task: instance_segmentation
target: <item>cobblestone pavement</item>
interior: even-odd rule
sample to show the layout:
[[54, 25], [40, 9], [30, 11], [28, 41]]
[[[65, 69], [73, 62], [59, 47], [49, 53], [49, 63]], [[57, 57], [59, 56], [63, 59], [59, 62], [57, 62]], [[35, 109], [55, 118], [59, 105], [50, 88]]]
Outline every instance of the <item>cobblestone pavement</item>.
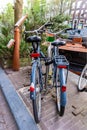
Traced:
[[[69, 73], [67, 87], [67, 103], [65, 113], [63, 117], [59, 117], [56, 110], [55, 101], [52, 96], [53, 89], [49, 89], [49, 92], [43, 96], [42, 105], [42, 114], [41, 121], [38, 125], [41, 130], [87, 130], [87, 92], [78, 92], [77, 90], [78, 76], [70, 72]], [[32, 107], [31, 102], [29, 98], [29, 92], [27, 91], [29, 86], [30, 68], [31, 67], [23, 67], [25, 68], [21, 68], [19, 72], [14, 72], [11, 70], [6, 70], [6, 72], [8, 76], [14, 85], [18, 93], [20, 94], [26, 105], [26, 106], [31, 113], [32, 113]], [[4, 122], [3, 115], [1, 115], [0, 118], [1, 121]], [[16, 130], [16, 127], [15, 129], [11, 129], [11, 130]], [[6, 129], [6, 130], [10, 130], [10, 129]], [[0, 129], [0, 130], [4, 130], [2, 129]], [[1, 104], [0, 106], [1, 108]]]
[[0, 91], [0, 130], [18, 130], [16, 124], [16, 123], [10, 111], [7, 103], [6, 102], [1, 90]]

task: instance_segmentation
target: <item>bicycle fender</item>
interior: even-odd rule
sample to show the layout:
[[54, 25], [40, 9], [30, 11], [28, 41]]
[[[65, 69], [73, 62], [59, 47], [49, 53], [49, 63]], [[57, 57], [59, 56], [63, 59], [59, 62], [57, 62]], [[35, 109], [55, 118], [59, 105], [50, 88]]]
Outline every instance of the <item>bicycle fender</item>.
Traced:
[[61, 92], [61, 106], [65, 106], [67, 101], [66, 98], [66, 92]]
[[[38, 62], [34, 62], [32, 66], [31, 79], [31, 85], [32, 83], [35, 88], [35, 74], [37, 63]], [[36, 97], [35, 89], [34, 91], [30, 91], [30, 99], [34, 100]]]
[[35, 99], [35, 92], [30, 92], [30, 99], [33, 100]]

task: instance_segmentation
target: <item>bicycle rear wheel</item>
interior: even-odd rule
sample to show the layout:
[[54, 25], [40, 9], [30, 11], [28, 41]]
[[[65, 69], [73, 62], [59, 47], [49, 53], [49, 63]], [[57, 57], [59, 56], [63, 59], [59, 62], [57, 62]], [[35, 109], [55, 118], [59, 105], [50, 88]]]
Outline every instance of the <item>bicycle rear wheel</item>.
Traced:
[[78, 90], [80, 91], [84, 91], [82, 90], [87, 89], [87, 64], [86, 64], [79, 78], [78, 85]]
[[62, 106], [61, 103], [62, 98], [61, 94], [62, 94], [61, 90], [61, 86], [60, 79], [58, 74], [59, 72], [58, 73], [59, 69], [57, 69], [56, 82], [56, 87], [55, 85], [56, 89], [56, 104], [57, 110], [60, 116], [63, 116], [64, 115], [65, 107], [66, 106]]
[[56, 104], [57, 110], [60, 116], [63, 116], [64, 115], [65, 107], [66, 106], [62, 106], [61, 103], [61, 87], [57, 86], [59, 87], [56, 87]]
[[40, 122], [41, 114], [41, 99], [40, 86], [39, 76], [39, 72], [38, 68], [36, 68], [35, 77], [35, 88], [36, 98], [32, 100], [33, 110], [34, 118], [37, 124], [38, 123]]

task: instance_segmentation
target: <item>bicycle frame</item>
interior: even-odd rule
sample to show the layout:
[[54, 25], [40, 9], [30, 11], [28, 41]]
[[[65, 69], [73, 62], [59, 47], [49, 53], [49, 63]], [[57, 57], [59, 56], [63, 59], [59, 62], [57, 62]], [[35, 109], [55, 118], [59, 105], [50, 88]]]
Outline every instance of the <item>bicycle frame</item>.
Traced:
[[[55, 76], [58, 76], [58, 77], [60, 80], [61, 94], [61, 106], [65, 106], [66, 104], [66, 85], [68, 73], [68, 66], [66, 67], [65, 66], [65, 64], [63, 67], [63, 63], [61, 66], [59, 66], [56, 64], [54, 63], [56, 62], [53, 63], [54, 69], [53, 81], [54, 80], [53, 82], [56, 82], [55, 86], [58, 87], [59, 87], [57, 84], [56, 79], [57, 77]], [[54, 46], [53, 49], [54, 55], [54, 59], [59, 56], [60, 56], [59, 53], [58, 47]], [[67, 73], [65, 76], [65, 69], [64, 68], [66, 68], [67, 68]], [[59, 75], [56, 75], [57, 71], [58, 68], [58, 71], [59, 69], [58, 74]], [[59, 62], [59, 64], [60, 64], [60, 63]]]
[[[43, 89], [42, 69], [42, 65], [40, 61], [41, 58], [44, 58], [45, 63], [47, 60], [47, 59], [44, 55], [40, 50], [41, 37], [39, 37], [39, 33], [45, 32], [44, 31], [44, 29], [45, 27], [50, 25], [51, 24], [47, 23], [45, 24], [38, 29], [37, 30], [29, 31], [25, 31], [25, 33], [36, 33], [36, 35], [30, 36], [26, 39], [26, 42], [30, 42], [32, 43], [33, 51], [31, 52], [34, 52], [29, 55], [32, 57], [32, 69], [31, 74], [30, 85], [29, 89], [30, 93], [30, 98], [32, 101], [33, 112], [35, 121], [37, 122], [35, 123], [39, 123], [41, 115], [41, 92]], [[45, 87], [43, 88], [46, 88], [46, 83], [45, 81]]]

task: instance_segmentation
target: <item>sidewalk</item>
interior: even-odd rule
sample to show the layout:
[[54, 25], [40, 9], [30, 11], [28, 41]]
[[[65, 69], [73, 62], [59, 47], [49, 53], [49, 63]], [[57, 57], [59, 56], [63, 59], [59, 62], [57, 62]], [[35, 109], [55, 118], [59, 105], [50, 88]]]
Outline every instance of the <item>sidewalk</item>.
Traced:
[[18, 130], [16, 123], [12, 115], [8, 106], [2, 93], [0, 89], [0, 130]]
[[[41, 121], [38, 125], [39, 129], [42, 130], [87, 130], [87, 92], [83, 92], [79, 93], [77, 90], [78, 76], [70, 72], [69, 72], [67, 88], [67, 103], [65, 113], [63, 117], [59, 117], [56, 111], [55, 102], [52, 97], [51, 94], [51, 92], [54, 90], [50, 90], [48, 94], [45, 95], [42, 101], [42, 116]], [[12, 82], [17, 92], [21, 97], [26, 105], [26, 107], [31, 114], [32, 114], [32, 107], [31, 102], [29, 98], [29, 92], [27, 90], [29, 85], [30, 71], [30, 67], [25, 67], [20, 69], [20, 71], [16, 72], [15, 72], [11, 70], [5, 70], [5, 71], [9, 78]], [[15, 124], [15, 128], [10, 130], [16, 130], [16, 126]], [[1, 97], [3, 96], [0, 93]], [[3, 117], [1, 120], [3, 121]], [[7, 129], [5, 130], [9, 130], [11, 129]], [[4, 130], [2, 129], [0, 129], [0, 130]], [[33, 115], [32, 116], [33, 118]]]

